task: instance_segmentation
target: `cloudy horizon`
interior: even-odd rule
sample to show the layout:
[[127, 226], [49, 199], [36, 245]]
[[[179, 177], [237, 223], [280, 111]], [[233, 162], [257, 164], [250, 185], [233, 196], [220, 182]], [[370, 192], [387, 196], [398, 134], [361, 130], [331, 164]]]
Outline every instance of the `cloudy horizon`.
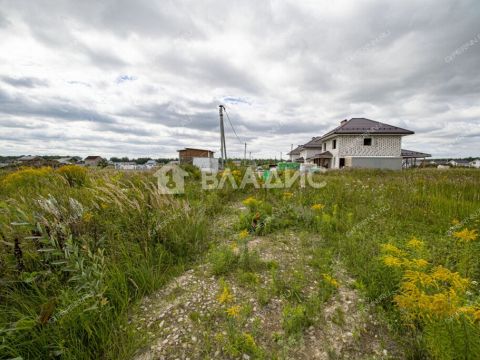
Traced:
[[480, 156], [480, 3], [473, 1], [407, 1], [396, 3], [381, 1], [153, 1], [149, 0], [53, 1], [0, 0], [0, 155], [47, 154], [93, 155], [165, 158], [177, 156], [176, 150], [186, 147], [200, 147], [219, 152], [218, 104], [225, 105], [238, 137], [226, 121], [228, 157], [243, 157], [243, 141], [254, 158], [285, 156], [290, 149], [330, 130], [345, 118], [364, 117], [415, 131], [415, 135], [403, 137], [402, 148], [431, 153], [435, 158]]

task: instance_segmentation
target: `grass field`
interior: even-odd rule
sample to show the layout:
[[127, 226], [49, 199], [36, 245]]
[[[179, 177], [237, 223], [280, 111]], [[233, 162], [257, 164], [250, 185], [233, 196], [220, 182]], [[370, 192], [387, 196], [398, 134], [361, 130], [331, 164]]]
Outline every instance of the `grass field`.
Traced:
[[[206, 313], [199, 299], [185, 314], [189, 341], [197, 344], [185, 349], [191, 358], [306, 358], [321, 345], [311, 341], [317, 328], [354, 328], [357, 314], [367, 311], [379, 320], [368, 329], [350, 329], [352, 346], [345, 350], [337, 347], [330, 332], [323, 335], [329, 338], [328, 358], [476, 359], [480, 351], [480, 261], [480, 189], [480, 171], [423, 169], [398, 172], [372, 171], [338, 171], [320, 175], [326, 183], [324, 188], [256, 189], [202, 191], [197, 173], [190, 175], [185, 194], [172, 197], [158, 194], [152, 173], [123, 173], [106, 170], [88, 170], [72, 166], [55, 170], [44, 168], [0, 173], [0, 250], [0, 358], [128, 359], [168, 333], [154, 331], [142, 320], [157, 306], [184, 301], [184, 290], [171, 287], [171, 280], [188, 274], [212, 296]], [[386, 339], [374, 355], [360, 352], [362, 346], [369, 343], [370, 333]], [[334, 306], [335, 301], [346, 294], [364, 299], [353, 307]], [[180, 347], [171, 342], [158, 351], [167, 351], [166, 356], [177, 353]], [[166, 320], [176, 329], [177, 318]], [[150, 321], [160, 328], [163, 320]]]

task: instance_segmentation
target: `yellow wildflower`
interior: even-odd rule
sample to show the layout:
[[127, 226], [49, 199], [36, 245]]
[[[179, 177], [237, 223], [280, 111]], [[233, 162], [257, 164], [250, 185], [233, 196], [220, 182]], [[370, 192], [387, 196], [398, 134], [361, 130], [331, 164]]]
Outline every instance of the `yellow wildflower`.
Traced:
[[458, 313], [467, 315], [470, 319], [471, 321], [476, 322], [480, 321], [480, 310], [478, 307], [472, 306], [463, 306], [458, 309]]
[[474, 315], [476, 310], [476, 308], [472, 306], [463, 306], [459, 308], [458, 311], [460, 313], [468, 315]]
[[226, 285], [225, 287], [224, 285], [222, 293], [219, 295], [218, 299], [219, 303], [223, 304], [224, 303], [232, 302], [234, 298], [229, 289]]
[[426, 306], [426, 310], [428, 310], [433, 314], [439, 316], [448, 316], [453, 314], [455, 310], [458, 303], [458, 299], [455, 293], [451, 294], [444, 293], [442, 292], [429, 296], [430, 300], [429, 305]]
[[448, 269], [441, 266], [436, 267], [432, 273], [432, 278], [438, 281], [448, 282], [452, 286], [454, 290], [464, 291], [468, 288], [469, 284], [469, 279], [465, 278], [462, 278], [460, 274], [456, 272], [453, 272]]
[[479, 322], [480, 320], [480, 309], [477, 309], [473, 315], [473, 319], [475, 322]]
[[325, 206], [324, 204], [317, 203], [319, 204], [315, 204], [311, 206], [311, 210], [317, 211], [321, 211]]
[[452, 225], [456, 225], [460, 224], [460, 221], [458, 219], [454, 218], [451, 222]]
[[458, 239], [462, 240], [466, 242], [473, 241], [477, 239], [478, 235], [477, 231], [472, 229], [472, 231], [466, 228], [462, 230], [457, 232], [454, 232], [453, 236]]
[[401, 259], [391, 255], [387, 255], [382, 258], [384, 264], [390, 267], [399, 267], [402, 265], [402, 261]]
[[338, 288], [339, 286], [339, 284], [337, 280], [330, 275], [328, 274], [323, 274], [323, 277], [325, 281], [326, 282], [332, 286]]
[[382, 250], [387, 253], [390, 253], [397, 256], [404, 256], [407, 254], [402, 250], [401, 250], [394, 245], [392, 244], [387, 243], [385, 244], [381, 244]]
[[87, 212], [83, 215], [82, 219], [83, 217], [84, 222], [88, 222], [87, 223], [91, 221], [93, 217], [92, 213], [91, 212]]
[[426, 273], [419, 271], [407, 270], [404, 275], [404, 279], [405, 283], [403, 284], [408, 284], [408, 282], [412, 283], [413, 284], [419, 284], [422, 286], [429, 286], [434, 285], [435, 281], [434, 277]]
[[284, 192], [283, 195], [284, 198], [287, 199], [291, 198], [293, 195], [293, 193], [289, 192]]
[[239, 235], [240, 240], [241, 239], [244, 239], [248, 237], [249, 235], [249, 234], [248, 230], [245, 229], [241, 231]]
[[261, 201], [256, 199], [255, 198], [251, 196], [242, 201], [245, 206], [259, 206], [261, 203]]
[[243, 333], [243, 335], [246, 345], [250, 347], [255, 347], [256, 345], [255, 341], [252, 335], [248, 333]]
[[415, 266], [421, 268], [426, 267], [428, 265], [428, 261], [427, 261], [424, 259], [414, 259], [410, 262]]
[[413, 237], [410, 241], [407, 242], [407, 247], [414, 249], [421, 249], [423, 247], [424, 243], [416, 238], [417, 237]]
[[239, 316], [241, 308], [239, 305], [234, 305], [226, 310], [228, 316], [233, 318], [237, 318]]

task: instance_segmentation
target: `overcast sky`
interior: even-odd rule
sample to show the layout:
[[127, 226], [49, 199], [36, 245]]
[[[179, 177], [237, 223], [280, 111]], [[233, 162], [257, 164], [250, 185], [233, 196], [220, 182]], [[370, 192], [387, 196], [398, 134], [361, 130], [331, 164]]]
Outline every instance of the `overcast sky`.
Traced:
[[333, 128], [344, 118], [365, 117], [412, 130], [417, 133], [403, 138], [403, 148], [427, 152], [439, 157], [480, 156], [480, 4], [479, 0], [463, 1], [300, 1], [227, 1], [81, 0], [64, 1], [0, 0], [0, 155], [40, 154], [175, 157], [179, 148], [200, 147], [219, 151], [218, 104], [225, 104], [240, 141], [226, 122], [228, 156], [243, 156], [243, 140], [254, 157], [279, 156], [288, 152], [292, 144], [300, 144]]

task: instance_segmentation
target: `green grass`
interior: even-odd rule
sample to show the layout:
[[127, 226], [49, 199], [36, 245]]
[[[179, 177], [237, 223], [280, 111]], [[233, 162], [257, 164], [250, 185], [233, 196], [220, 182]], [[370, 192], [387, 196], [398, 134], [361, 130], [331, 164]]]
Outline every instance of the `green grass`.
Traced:
[[[410, 170], [399, 172], [370, 170], [334, 171], [320, 175], [328, 184], [322, 189], [288, 189], [294, 195], [285, 197], [283, 189], [234, 191], [230, 188], [218, 191], [202, 191], [196, 174], [188, 181], [186, 194], [173, 197], [159, 195], [155, 190], [155, 178], [150, 174], [111, 172], [107, 170], [86, 172], [75, 168], [58, 171], [45, 168], [23, 170], [16, 173], [0, 173], [0, 352], [0, 358], [122, 359], [129, 358], [144, 340], [135, 335], [128, 321], [129, 308], [144, 296], [160, 288], [170, 279], [207, 254], [214, 275], [234, 275], [244, 287], [255, 288], [258, 271], [269, 271], [272, 280], [270, 289], [259, 289], [256, 294], [262, 304], [267, 304], [273, 295], [288, 299], [283, 312], [283, 329], [288, 335], [299, 336], [335, 289], [320, 285], [313, 297], [304, 295], [306, 280], [301, 270], [283, 276], [276, 266], [269, 266], [240, 242], [237, 250], [212, 243], [213, 233], [222, 234], [211, 222], [226, 211], [225, 206], [230, 200], [252, 196], [259, 200], [243, 211], [234, 227], [238, 232], [247, 229], [251, 235], [263, 236], [280, 230], [298, 233], [309, 252], [307, 262], [319, 275], [330, 272], [333, 259], [339, 259], [369, 303], [381, 311], [408, 358], [473, 359], [480, 350], [479, 323], [441, 318], [409, 324], [394, 301], [402, 280], [402, 273], [386, 266], [381, 260], [380, 244], [389, 243], [400, 247], [414, 236], [423, 241], [430, 266], [443, 266], [474, 282], [480, 283], [480, 239], [465, 244], [452, 237], [452, 220], [460, 221], [459, 229], [480, 229], [480, 171], [465, 169], [442, 171], [431, 169]], [[260, 357], [266, 356], [251, 338], [238, 329], [231, 328], [225, 341], [230, 347], [231, 355], [244, 352]], [[479, 286], [473, 284], [469, 289], [468, 301], [470, 306], [480, 306]], [[336, 314], [335, 318], [341, 325], [348, 314]], [[321, 241], [311, 242], [308, 233], [320, 237]], [[322, 210], [311, 209], [315, 203], [324, 205]]]
[[159, 288], [175, 275], [179, 274], [210, 247], [209, 217], [220, 212], [228, 194], [219, 192], [205, 194], [195, 187], [188, 188], [185, 195], [173, 198], [157, 194], [155, 179], [151, 174], [132, 174], [103, 171], [86, 171], [76, 168], [55, 171], [45, 168], [0, 174], [0, 220], [1, 224], [0, 263], [0, 331], [2, 338], [0, 346], [0, 358], [43, 358], [84, 359], [98, 358], [111, 359], [129, 358], [144, 340], [128, 323], [128, 312], [134, 302]]

